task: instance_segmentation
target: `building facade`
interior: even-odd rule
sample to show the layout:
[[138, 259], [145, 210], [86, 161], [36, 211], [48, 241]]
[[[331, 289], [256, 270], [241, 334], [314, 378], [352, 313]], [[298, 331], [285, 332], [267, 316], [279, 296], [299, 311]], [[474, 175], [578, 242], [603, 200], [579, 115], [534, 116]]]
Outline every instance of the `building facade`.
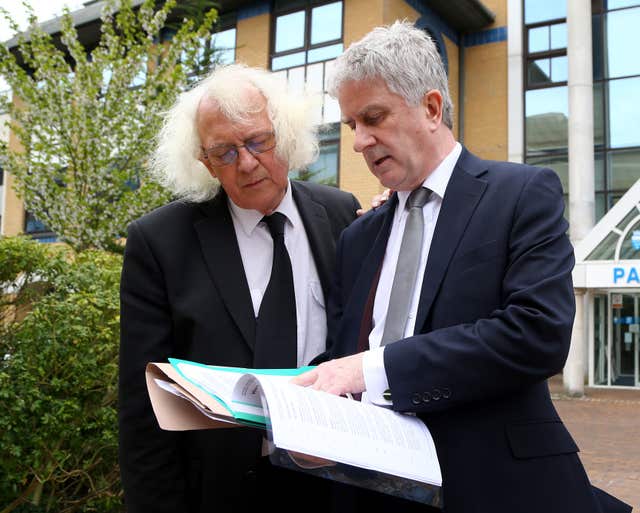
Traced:
[[[321, 126], [321, 156], [310, 169], [293, 172], [291, 177], [320, 181], [353, 192], [365, 206], [382, 189], [353, 148], [353, 133], [341, 124], [338, 103], [326, 94], [326, 79], [336, 56], [374, 27], [405, 18], [429, 33], [435, 39], [448, 73], [454, 108], [454, 135], [468, 148], [482, 158], [532, 163], [553, 168], [561, 178], [578, 263], [574, 277], [578, 307], [571, 350], [564, 375], [567, 391], [580, 395], [584, 385], [640, 387], [639, 372], [640, 336], [640, 187], [636, 183], [640, 177], [640, 60], [635, 55], [636, 27], [640, 25], [640, 0], [221, 0], [219, 30], [213, 44], [228, 49], [224, 59], [267, 68], [285, 76], [294, 87], [307, 87], [318, 95], [317, 121]], [[10, 235], [26, 232], [47, 240], [54, 235], [30, 216], [12, 190], [10, 169], [0, 173], [1, 234]], [[92, 2], [73, 16], [81, 24], [98, 20], [101, 2]], [[603, 282], [593, 277], [607, 272], [611, 279]], [[9, 133], [0, 134], [14, 144]], [[56, 31], [55, 19], [48, 30]]]

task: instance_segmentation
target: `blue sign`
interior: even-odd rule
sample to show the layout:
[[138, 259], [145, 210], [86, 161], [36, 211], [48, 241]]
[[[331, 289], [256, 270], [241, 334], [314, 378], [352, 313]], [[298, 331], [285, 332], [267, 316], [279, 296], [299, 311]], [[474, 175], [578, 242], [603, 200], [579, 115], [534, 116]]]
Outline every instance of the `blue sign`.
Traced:
[[640, 250], [640, 230], [636, 230], [632, 232], [631, 243], [633, 249], [637, 251]]
[[617, 284], [620, 282], [629, 284], [632, 283], [636, 283], [640, 286], [640, 274], [637, 267], [632, 267], [628, 268], [620, 267], [613, 267], [613, 283]]
[[636, 324], [640, 323], [640, 317], [626, 316], [628, 317], [613, 317], [613, 324], [616, 325], [620, 324], [623, 325], [627, 325]]

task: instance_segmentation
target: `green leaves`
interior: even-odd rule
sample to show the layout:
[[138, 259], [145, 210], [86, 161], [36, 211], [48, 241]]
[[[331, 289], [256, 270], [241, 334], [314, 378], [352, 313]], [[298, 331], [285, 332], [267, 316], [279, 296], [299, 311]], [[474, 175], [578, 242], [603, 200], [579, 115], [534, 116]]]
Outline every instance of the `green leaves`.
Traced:
[[[121, 256], [101, 251], [86, 251], [79, 254], [64, 246], [43, 245], [23, 238], [1, 238], [0, 243], [1, 294], [4, 329], [0, 337], [0, 445], [3, 455], [0, 459], [0, 508], [31, 504], [29, 511], [121, 511], [121, 495], [117, 462], [117, 418], [116, 399], [119, 326], [119, 300], [118, 287], [121, 264]], [[23, 309], [17, 313], [11, 300], [17, 297], [13, 283], [21, 283], [19, 291], [34, 290], [29, 303], [21, 303]]]
[[115, 240], [123, 235], [127, 224], [144, 213], [168, 201], [169, 193], [146, 176], [145, 165], [162, 122], [161, 114], [169, 108], [195, 70], [202, 70], [200, 47], [207, 46], [216, 16], [214, 9], [181, 20], [169, 44], [164, 44], [165, 24], [176, 2], [171, 1], [156, 9], [154, 0], [146, 0], [139, 9], [133, 9], [131, 0], [109, 0], [102, 14], [100, 41], [89, 53], [80, 41], [70, 13], [65, 10], [60, 38], [54, 39], [37, 25], [35, 17], [27, 34], [21, 34], [15, 55], [0, 43], [0, 73], [10, 85], [17, 101], [10, 105], [11, 127], [22, 147], [18, 150], [0, 145], [0, 158], [6, 159], [5, 169], [14, 176], [16, 192], [24, 199], [26, 208], [75, 249], [96, 248], [122, 251]]

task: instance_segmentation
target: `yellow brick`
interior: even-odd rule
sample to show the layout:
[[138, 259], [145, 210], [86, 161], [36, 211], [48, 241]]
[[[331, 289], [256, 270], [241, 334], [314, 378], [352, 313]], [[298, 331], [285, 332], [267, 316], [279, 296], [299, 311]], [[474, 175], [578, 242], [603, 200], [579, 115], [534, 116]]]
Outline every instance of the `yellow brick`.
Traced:
[[270, 25], [270, 15], [266, 13], [260, 15], [240, 20], [237, 21], [236, 44], [236, 61], [252, 66], [266, 68], [270, 68], [269, 55], [270, 41], [269, 37]]

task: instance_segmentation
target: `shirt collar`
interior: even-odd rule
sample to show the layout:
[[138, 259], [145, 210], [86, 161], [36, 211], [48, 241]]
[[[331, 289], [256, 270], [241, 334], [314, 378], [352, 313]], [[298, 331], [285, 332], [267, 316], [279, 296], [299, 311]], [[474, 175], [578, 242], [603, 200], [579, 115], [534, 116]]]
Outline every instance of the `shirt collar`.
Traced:
[[[423, 182], [422, 186], [428, 188], [442, 201], [449, 181], [451, 177], [456, 164], [462, 151], [462, 147], [460, 143], [456, 142], [453, 149], [427, 177]], [[411, 191], [398, 191], [398, 211], [403, 212], [406, 202]]]
[[[261, 212], [251, 209], [245, 209], [238, 206], [228, 196], [228, 203], [232, 215], [236, 220], [247, 237], [250, 237], [259, 223], [260, 223], [264, 216]], [[285, 215], [292, 226], [295, 226], [294, 222], [295, 216], [292, 214], [296, 211], [292, 195], [290, 181], [288, 181], [285, 194], [281, 202], [274, 211], [280, 212]]]

